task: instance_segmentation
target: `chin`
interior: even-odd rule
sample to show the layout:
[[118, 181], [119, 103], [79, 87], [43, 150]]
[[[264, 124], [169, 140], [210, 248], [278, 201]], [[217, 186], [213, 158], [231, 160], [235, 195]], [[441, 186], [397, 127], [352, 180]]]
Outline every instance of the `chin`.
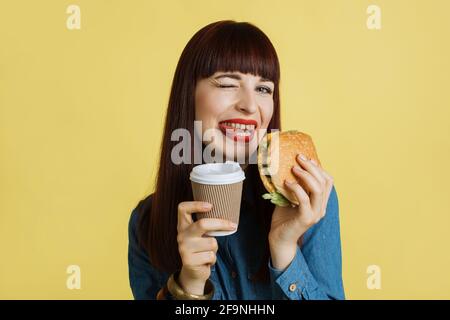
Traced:
[[[246, 163], [250, 160], [250, 156], [254, 154], [257, 150], [258, 144], [262, 137], [258, 137], [256, 133], [250, 141], [242, 139], [237, 140], [235, 136], [225, 135], [222, 131], [218, 130], [214, 130], [214, 136], [213, 140], [209, 144], [209, 150], [214, 150], [218, 158], [214, 157], [214, 160], [221, 161], [231, 160], [237, 162], [241, 164]], [[222, 154], [222, 158], [218, 157]], [[216, 140], [219, 143], [215, 143]]]
[[226, 158], [226, 160], [232, 160], [236, 162], [242, 163], [248, 163], [249, 158], [257, 149], [257, 145], [253, 145], [246, 143], [232, 143], [230, 144], [229, 140], [227, 146], [225, 141], [230, 139], [225, 138], [223, 142], [224, 149], [218, 146], [216, 150], [222, 153]]

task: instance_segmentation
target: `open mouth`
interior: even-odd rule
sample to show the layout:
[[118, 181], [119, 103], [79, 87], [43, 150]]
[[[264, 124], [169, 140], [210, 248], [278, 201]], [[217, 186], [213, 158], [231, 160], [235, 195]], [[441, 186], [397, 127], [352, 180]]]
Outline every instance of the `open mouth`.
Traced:
[[247, 143], [253, 139], [258, 123], [254, 120], [242, 119], [228, 119], [223, 121], [219, 122], [219, 128], [224, 135], [228, 137], [234, 141], [241, 141]]

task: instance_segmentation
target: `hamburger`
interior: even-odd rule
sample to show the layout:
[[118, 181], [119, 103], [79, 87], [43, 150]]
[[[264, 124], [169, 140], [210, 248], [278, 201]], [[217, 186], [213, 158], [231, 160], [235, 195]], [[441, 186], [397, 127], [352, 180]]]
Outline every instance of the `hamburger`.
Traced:
[[297, 180], [301, 186], [303, 182], [298, 180], [291, 170], [293, 166], [299, 165], [296, 159], [297, 154], [302, 154], [310, 160], [314, 159], [320, 167], [321, 166], [312, 140], [309, 135], [296, 130], [267, 133], [264, 137], [259, 145], [257, 158], [259, 174], [265, 188], [269, 192], [262, 195], [263, 198], [269, 200], [277, 206], [300, 205], [294, 193], [285, 188], [284, 180], [293, 181]]

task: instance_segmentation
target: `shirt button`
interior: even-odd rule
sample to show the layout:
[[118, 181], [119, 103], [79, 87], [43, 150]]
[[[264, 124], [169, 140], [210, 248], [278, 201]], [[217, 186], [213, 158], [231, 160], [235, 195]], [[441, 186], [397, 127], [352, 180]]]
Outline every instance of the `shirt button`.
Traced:
[[232, 278], [236, 278], [237, 275], [235, 271], [232, 271], [231, 274]]
[[295, 283], [294, 283], [290, 285], [289, 288], [290, 291], [293, 292], [295, 291], [297, 287]]

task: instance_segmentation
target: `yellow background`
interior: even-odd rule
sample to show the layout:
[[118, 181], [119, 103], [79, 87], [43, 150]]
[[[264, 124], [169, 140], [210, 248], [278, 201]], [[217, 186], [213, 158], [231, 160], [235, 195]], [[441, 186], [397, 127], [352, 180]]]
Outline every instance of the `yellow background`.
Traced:
[[[349, 299], [450, 298], [450, 201], [448, 184], [450, 179], [450, 44], [450, 3], [446, 1], [377, 0], [303, 1], [100, 1], [23, 1], [1, 0], [0, 8], [0, 298], [113, 299], [132, 299], [128, 281], [127, 250], [127, 226], [130, 213], [138, 201], [152, 190], [165, 110], [175, 67], [182, 49], [196, 31], [210, 22], [225, 19], [253, 22], [269, 35], [277, 50], [282, 68], [281, 98], [283, 129], [299, 129], [312, 135], [325, 168], [334, 176], [340, 203], [345, 290]], [[366, 10], [369, 4], [379, 5], [382, 11], [382, 30], [368, 30]], [[381, 267], [382, 290], [369, 290], [366, 285], [368, 266], [373, 264]], [[66, 7], [75, 3], [81, 7], [81, 30], [68, 30]], [[66, 268], [73, 263], [81, 267], [81, 290], [68, 290]]]

